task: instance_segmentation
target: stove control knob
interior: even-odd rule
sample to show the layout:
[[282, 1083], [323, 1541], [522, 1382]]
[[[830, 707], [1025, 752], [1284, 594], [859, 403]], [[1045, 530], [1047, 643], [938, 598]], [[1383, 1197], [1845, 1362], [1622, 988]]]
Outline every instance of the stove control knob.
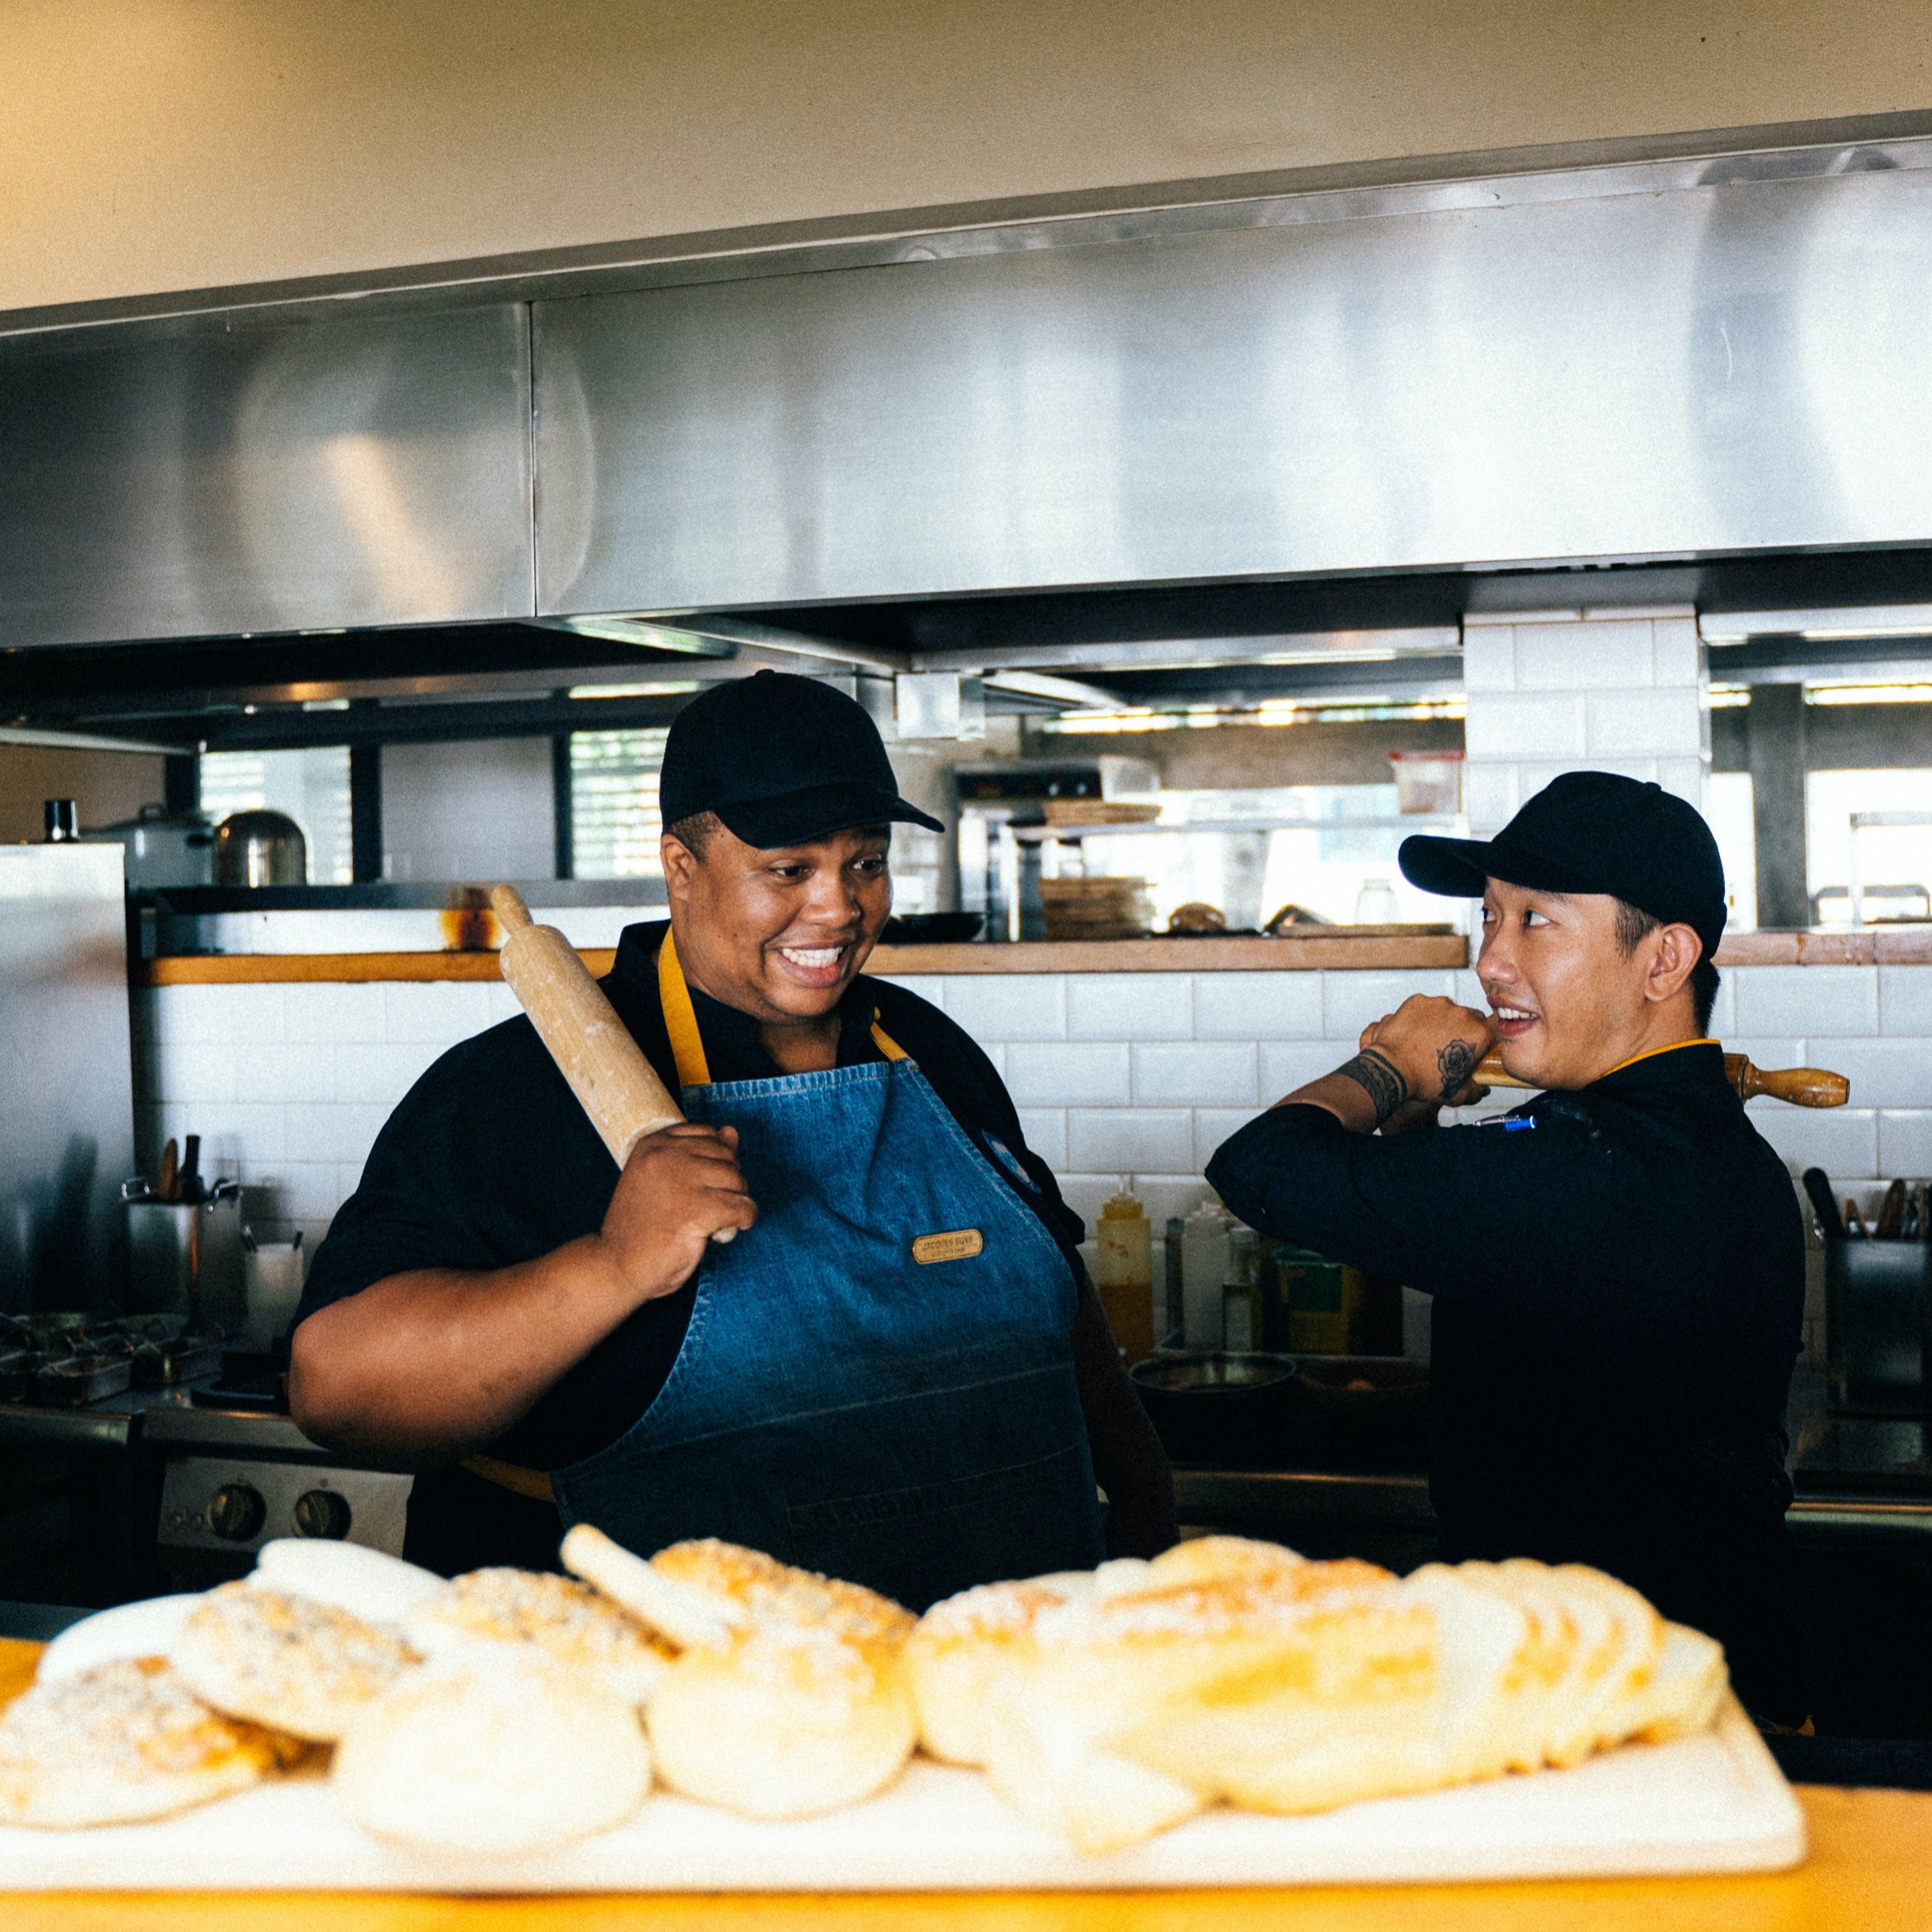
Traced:
[[212, 1496], [206, 1507], [207, 1527], [220, 1538], [239, 1542], [255, 1538], [263, 1526], [267, 1513], [266, 1504], [259, 1491], [248, 1484], [237, 1482], [224, 1485]]
[[297, 1536], [341, 1540], [347, 1537], [352, 1522], [352, 1512], [348, 1500], [337, 1492], [316, 1488], [302, 1493], [293, 1505], [293, 1526]]

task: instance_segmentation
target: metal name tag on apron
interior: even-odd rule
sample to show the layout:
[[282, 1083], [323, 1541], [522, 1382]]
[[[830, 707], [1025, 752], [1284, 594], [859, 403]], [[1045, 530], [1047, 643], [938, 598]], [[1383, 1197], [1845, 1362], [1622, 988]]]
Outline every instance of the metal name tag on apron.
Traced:
[[978, 1582], [1095, 1564], [1105, 1556], [1095, 1485], [1070, 1349], [1077, 1290], [1066, 1260], [1044, 1227], [958, 1125], [913, 1062], [875, 1026], [885, 1062], [712, 1086], [686, 985], [667, 934], [659, 956], [660, 989], [689, 1117], [740, 1130], [739, 1159], [760, 1213], [756, 1226], [704, 1260], [685, 1342], [663, 1387], [643, 1418], [610, 1448], [553, 1474], [553, 1493], [566, 1521], [589, 1520], [644, 1554], [685, 1537], [715, 1535], [879, 1589], [915, 1609]]

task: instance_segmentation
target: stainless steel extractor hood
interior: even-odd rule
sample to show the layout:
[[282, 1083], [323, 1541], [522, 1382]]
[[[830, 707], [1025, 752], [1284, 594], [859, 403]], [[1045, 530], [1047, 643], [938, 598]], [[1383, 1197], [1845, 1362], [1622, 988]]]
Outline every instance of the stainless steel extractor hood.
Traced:
[[[278, 326], [272, 291], [193, 315], [0, 320], [0, 648], [359, 630], [363, 662], [384, 628], [576, 623], [608, 648], [609, 624], [677, 619], [746, 658], [763, 648], [889, 672], [1003, 638], [1014, 665], [1085, 674], [1014, 624], [907, 623], [895, 638], [850, 614], [889, 603], [940, 610], [1016, 600], [1425, 584], [1427, 592], [1291, 623], [1265, 611], [1225, 634], [1449, 625], [1511, 571], [1683, 565], [1932, 544], [1932, 138], [1921, 125], [1570, 157], [1229, 190], [1204, 185], [1049, 209], [871, 222], [867, 234], [658, 248], [649, 261], [492, 265], [402, 287], [294, 291]], [[1089, 642], [1164, 636], [1139, 620]]]

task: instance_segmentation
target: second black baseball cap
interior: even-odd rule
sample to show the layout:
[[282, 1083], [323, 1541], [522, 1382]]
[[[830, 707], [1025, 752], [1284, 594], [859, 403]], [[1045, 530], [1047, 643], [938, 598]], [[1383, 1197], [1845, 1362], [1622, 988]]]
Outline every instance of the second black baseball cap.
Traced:
[[1448, 896], [1480, 898], [1491, 878], [1538, 890], [1612, 895], [1667, 923], [1686, 923], [1698, 934], [1707, 961], [1715, 953], [1727, 918], [1722, 865], [1714, 838], [1702, 816], [1689, 802], [1653, 783], [1605, 772], [1580, 771], [1562, 773], [1527, 802], [1495, 838], [1486, 841], [1415, 836], [1403, 841], [1398, 859], [1404, 876], [1424, 890]]
[[671, 725], [660, 776], [660, 810], [667, 828], [701, 812], [711, 812], [736, 837], [760, 850], [797, 845], [853, 826], [900, 821], [943, 831], [942, 824], [901, 797], [879, 730], [860, 704], [820, 680], [765, 670], [714, 686], [687, 706]]

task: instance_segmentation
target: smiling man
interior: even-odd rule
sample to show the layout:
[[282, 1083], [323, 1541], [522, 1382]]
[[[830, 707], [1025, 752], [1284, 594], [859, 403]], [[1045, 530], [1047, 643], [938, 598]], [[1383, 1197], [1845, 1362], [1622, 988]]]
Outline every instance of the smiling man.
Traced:
[[[1419, 995], [1365, 1030], [1353, 1060], [1296, 1091], [1220, 1148], [1207, 1175], [1233, 1211], [1264, 1231], [1406, 1283], [1433, 1296], [1431, 1489], [1446, 1559], [1528, 1557], [1597, 1564], [1644, 1590], [1665, 1614], [1723, 1641], [1740, 1696], [1761, 1718], [1793, 1725], [1804, 1718], [1786, 1531], [1784, 1411], [1801, 1327], [1804, 1272], [1801, 1222], [1787, 1171], [1744, 1114], [1708, 1029], [1719, 976], [1712, 960], [1727, 918], [1722, 867], [1711, 833], [1694, 808], [1653, 784], [1587, 771], [1559, 777], [1491, 842], [1411, 836], [1400, 853], [1404, 874], [1425, 890], [1482, 899], [1483, 938], [1477, 969], [1491, 1013]], [[1506, 1115], [1434, 1132], [1439, 1107], [1479, 1097], [1470, 1077], [1494, 1041], [1510, 1075], [1546, 1090]]]
[[407, 1554], [446, 1574], [494, 1563], [551, 1568], [564, 1525], [588, 1520], [645, 1554], [683, 1537], [715, 1535], [881, 1589], [916, 1608], [973, 1583], [1155, 1552], [1173, 1539], [1172, 1482], [1077, 1253], [1083, 1229], [1023, 1138], [1011, 1101], [987, 1057], [940, 1011], [904, 989], [860, 976], [890, 911], [889, 826], [934, 822], [901, 798], [877, 730], [860, 706], [818, 681], [768, 672], [715, 687], [677, 717], [660, 778], [669, 922], [626, 929], [605, 991], [690, 1119], [638, 1143], [620, 1176], [526, 1019], [501, 1025], [446, 1054], [397, 1108], [314, 1261], [292, 1346], [291, 1407], [306, 1433], [351, 1456], [421, 1471], [410, 1505]]

